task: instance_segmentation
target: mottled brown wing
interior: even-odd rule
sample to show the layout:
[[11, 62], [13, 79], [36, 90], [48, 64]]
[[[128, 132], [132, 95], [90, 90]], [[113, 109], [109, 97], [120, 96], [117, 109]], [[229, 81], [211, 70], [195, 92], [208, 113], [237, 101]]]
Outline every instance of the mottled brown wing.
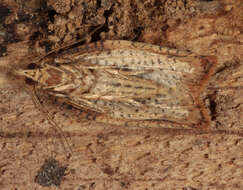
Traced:
[[[42, 60], [45, 70], [44, 74], [48, 73], [45, 79], [48, 84], [54, 84], [54, 90], [48, 87], [44, 88], [52, 95], [66, 98], [66, 102], [71, 104], [78, 108], [91, 110], [113, 118], [137, 121], [153, 120], [174, 122], [189, 125], [199, 125], [206, 124], [210, 121], [207, 110], [202, 102], [201, 94], [213, 70], [216, 63], [215, 59], [212, 57], [199, 56], [190, 52], [177, 50], [148, 44], [125, 41], [106, 41], [104, 42], [91, 44], [68, 49], [51, 56], [48, 56]], [[74, 85], [75, 89], [57, 93]], [[63, 76], [60, 78], [56, 77], [59, 68]], [[52, 68], [44, 65], [49, 64], [60, 65]], [[64, 84], [56, 84], [62, 80], [67, 82]], [[37, 80], [41, 80], [38, 75]]]
[[[148, 44], [123, 41], [104, 41], [106, 42], [70, 49], [59, 54], [56, 60], [64, 59], [69, 60], [79, 68], [88, 68], [94, 70], [99, 78], [95, 89], [84, 96], [83, 94], [78, 95], [73, 98], [69, 98], [69, 102], [81, 107], [89, 107], [93, 110], [117, 118], [133, 120], [166, 120], [180, 123], [195, 124], [203, 123], [208, 119], [208, 115], [201, 100], [200, 93], [212, 72], [215, 60], [210, 57], [205, 57], [196, 55], [187, 51], [182, 51]], [[138, 83], [134, 82], [137, 85], [132, 85], [127, 81], [136, 81], [136, 79], [141, 79], [140, 84], [140, 89], [146, 82], [157, 83], [157, 94], [149, 90], [142, 91], [143, 95], [137, 96], [135, 92], [141, 93]], [[106, 72], [113, 73], [109, 76], [100, 74]], [[96, 90], [100, 87], [104, 87], [99, 90]], [[119, 91], [118, 95], [115, 91]], [[113, 81], [120, 81], [116, 83]]]

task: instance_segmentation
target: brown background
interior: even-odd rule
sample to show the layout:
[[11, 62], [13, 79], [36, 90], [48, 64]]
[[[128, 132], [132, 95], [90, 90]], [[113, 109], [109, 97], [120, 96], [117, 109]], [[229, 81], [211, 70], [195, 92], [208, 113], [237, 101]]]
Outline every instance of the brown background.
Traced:
[[[23, 87], [26, 81], [15, 78], [10, 72], [15, 68], [26, 68], [35, 57], [42, 55], [49, 51], [81, 38], [93, 41], [108, 39], [122, 39], [138, 41], [182, 49], [190, 50], [201, 55], [216, 55], [218, 62], [216, 71], [202, 96], [211, 114], [212, 121], [211, 128], [227, 130], [243, 130], [243, 109], [242, 86], [237, 88], [217, 89], [212, 88], [229, 78], [231, 74], [242, 69], [243, 53], [243, 0], [144, 0], [93, 0], [89, 1], [75, 0], [16, 0], [1, 0], [0, 5], [0, 150], [0, 189], [74, 189], [78, 190], [89, 189], [181, 189], [185, 190], [202, 189], [243, 189], [243, 138], [238, 135], [233, 135], [216, 133], [200, 134], [169, 130], [129, 128], [96, 123], [92, 121], [92, 117], [87, 113], [76, 110], [58, 102], [44, 94], [39, 94], [45, 108], [49, 110], [53, 118], [63, 130], [72, 149], [71, 155], [68, 155], [70, 150], [52, 127], [41, 110], [35, 107], [29, 93]], [[54, 159], [67, 168], [59, 186], [44, 187], [34, 181], [42, 165], [49, 159]], [[105, 24], [91, 37], [87, 35], [98, 26]]]

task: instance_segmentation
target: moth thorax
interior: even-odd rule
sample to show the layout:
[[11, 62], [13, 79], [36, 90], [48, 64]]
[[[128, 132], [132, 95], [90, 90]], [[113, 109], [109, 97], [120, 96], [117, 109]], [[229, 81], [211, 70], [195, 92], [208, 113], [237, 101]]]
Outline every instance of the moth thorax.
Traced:
[[44, 68], [40, 70], [40, 72], [39, 81], [36, 82], [38, 82], [42, 85], [46, 87], [51, 86], [57, 86], [63, 82], [63, 79], [66, 77], [62, 76], [65, 74], [60, 70], [55, 68], [50, 67], [48, 68]]
[[88, 69], [80, 69], [78, 75], [77, 74], [77, 79], [75, 81], [77, 80], [78, 81], [74, 83], [77, 85], [79, 85], [80, 91], [84, 92], [89, 90], [94, 85], [97, 78], [97, 76]]

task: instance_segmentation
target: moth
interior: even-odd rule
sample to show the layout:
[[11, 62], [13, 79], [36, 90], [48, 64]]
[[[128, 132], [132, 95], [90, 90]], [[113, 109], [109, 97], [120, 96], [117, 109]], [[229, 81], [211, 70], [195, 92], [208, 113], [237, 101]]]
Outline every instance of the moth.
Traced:
[[26, 77], [36, 82], [39, 88], [73, 106], [79, 109], [95, 112], [97, 116], [95, 121], [130, 126], [157, 126], [165, 128], [179, 128], [183, 129], [200, 127], [204, 128], [208, 126], [210, 122], [210, 116], [202, 100], [201, 94], [214, 70], [217, 60], [212, 56], [201, 56], [188, 51], [167, 48], [160, 46], [137, 42], [118, 40], [108, 40], [103, 42], [92, 43], [60, 50], [43, 57], [39, 62], [40, 68], [15, 71], [18, 75]]

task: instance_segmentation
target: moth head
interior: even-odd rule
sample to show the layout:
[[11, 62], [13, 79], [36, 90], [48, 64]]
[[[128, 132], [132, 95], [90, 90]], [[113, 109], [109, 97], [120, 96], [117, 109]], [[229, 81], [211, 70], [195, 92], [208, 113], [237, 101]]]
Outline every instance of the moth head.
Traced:
[[25, 70], [17, 70], [14, 72], [16, 75], [26, 77], [26, 78], [38, 83], [39, 84], [44, 87], [49, 88], [56, 85], [60, 84], [62, 80], [62, 74], [63, 74], [60, 70], [55, 67], [52, 67], [48, 66], [44, 68], [29, 69]]
[[15, 74], [18, 76], [22, 76], [28, 78], [26, 79], [30, 79], [36, 82], [40, 82], [38, 81], [40, 74], [38, 73], [40, 73], [39, 69], [33, 69], [29, 70], [15, 70], [14, 73]]

